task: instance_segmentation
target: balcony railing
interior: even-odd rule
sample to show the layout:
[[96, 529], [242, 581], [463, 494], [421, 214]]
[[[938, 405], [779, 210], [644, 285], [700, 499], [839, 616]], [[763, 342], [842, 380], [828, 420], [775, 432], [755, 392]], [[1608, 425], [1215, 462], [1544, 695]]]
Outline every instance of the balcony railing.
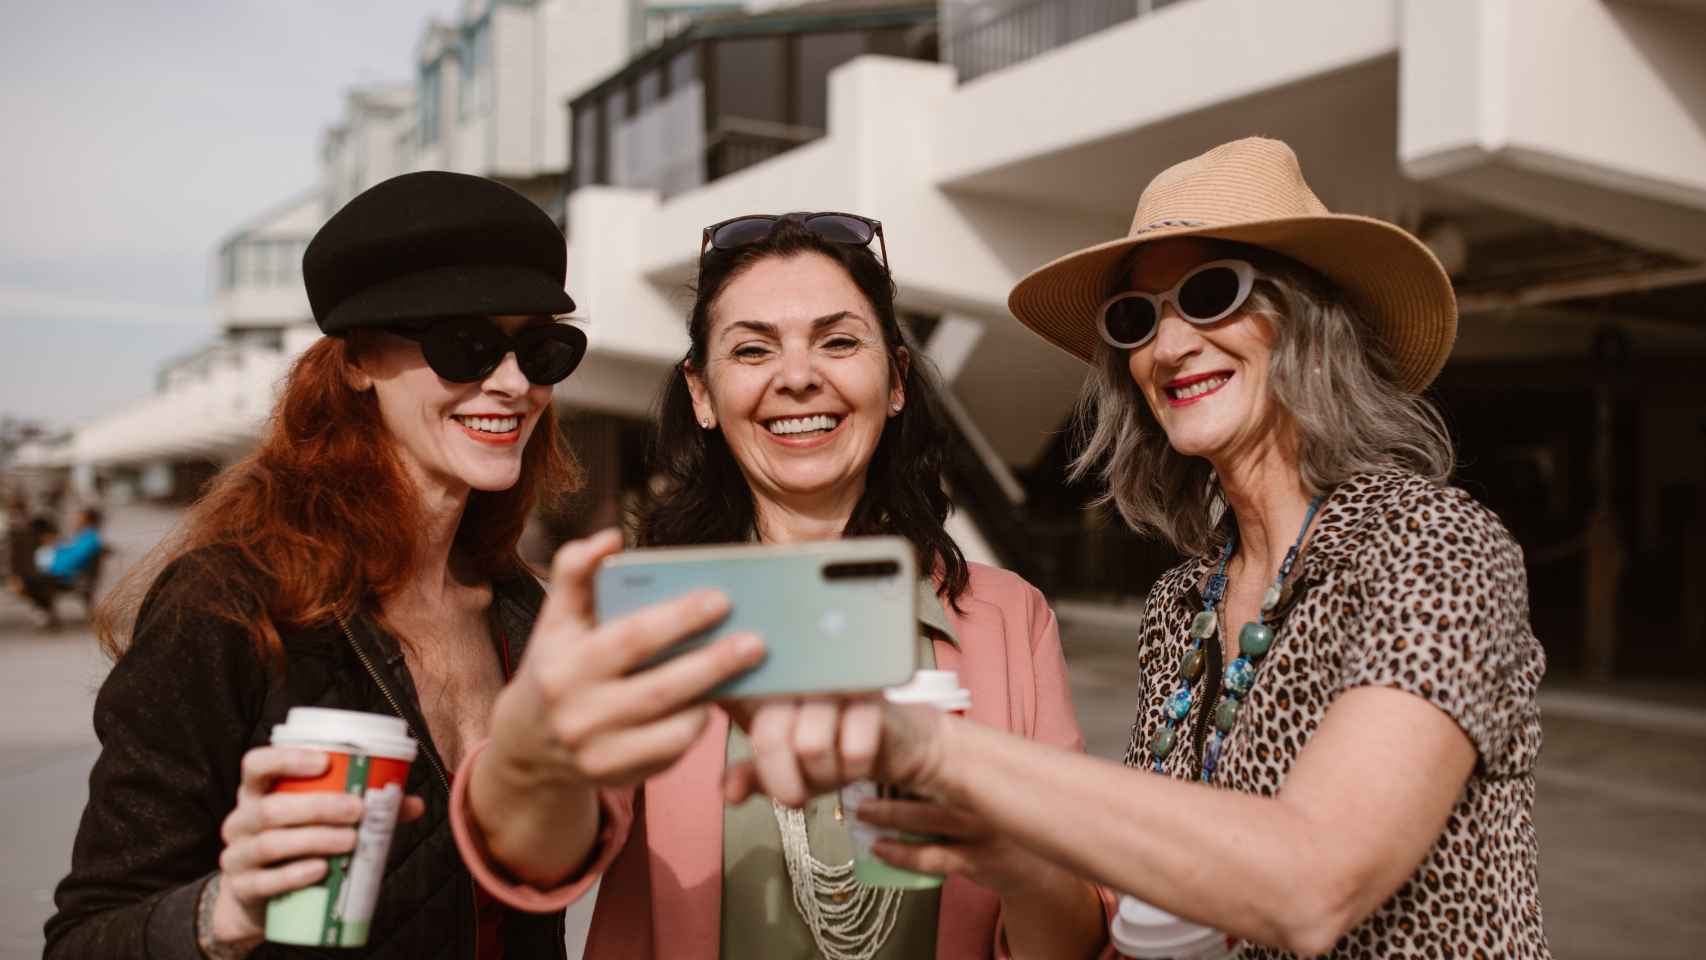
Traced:
[[811, 128], [727, 116], [723, 118], [706, 144], [707, 182], [719, 179], [777, 156], [822, 136], [824, 131]]
[[945, 26], [948, 31], [945, 46], [946, 58], [956, 67], [961, 83], [1023, 62], [1046, 52], [1180, 0], [1037, 0], [1016, 4], [1004, 4], [997, 0], [990, 0], [957, 12]]

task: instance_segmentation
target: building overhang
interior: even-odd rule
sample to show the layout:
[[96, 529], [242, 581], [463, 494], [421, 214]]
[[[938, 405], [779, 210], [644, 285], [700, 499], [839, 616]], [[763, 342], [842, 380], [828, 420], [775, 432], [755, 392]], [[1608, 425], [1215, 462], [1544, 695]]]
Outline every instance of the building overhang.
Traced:
[[1367, 103], [1379, 94], [1361, 89], [1367, 73], [1356, 69], [1392, 57], [1399, 47], [1396, 5], [1355, 0], [1289, 0], [1283, 4], [1217, 0], [1196, 0], [1165, 7], [960, 86], [944, 107], [934, 138], [934, 180], [940, 188], [1084, 208], [1099, 206], [1116, 196], [1129, 213], [1144, 182], [1162, 167], [1215, 143], [1251, 134], [1296, 137], [1312, 128], [1335, 128], [1340, 141], [1363, 139], [1361, 129], [1343, 125], [1342, 102]]
[[1403, 5], [1399, 154], [1406, 174], [1420, 181], [1536, 218], [1595, 231], [1641, 246], [1697, 260], [1706, 258], [1706, 55], [1706, 19], [1685, 8], [1703, 4], [1583, 0], [1407, 0]]

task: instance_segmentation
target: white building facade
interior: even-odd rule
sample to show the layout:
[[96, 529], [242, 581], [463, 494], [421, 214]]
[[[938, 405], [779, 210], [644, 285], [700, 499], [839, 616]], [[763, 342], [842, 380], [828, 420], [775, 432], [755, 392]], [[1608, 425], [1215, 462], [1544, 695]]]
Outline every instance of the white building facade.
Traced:
[[[568, 285], [587, 320], [589, 359], [557, 392], [560, 405], [637, 426], [684, 349], [684, 300], [703, 226], [743, 213], [848, 209], [882, 220], [901, 303], [943, 375], [966, 459], [956, 485], [999, 556], [1049, 586], [1093, 583], [1099, 595], [1137, 589], [1141, 572], [1110, 559], [1126, 547], [1059, 482], [1066, 426], [1085, 370], [1020, 327], [1005, 311], [1006, 292], [1029, 270], [1074, 248], [1123, 235], [1142, 186], [1160, 169], [1224, 141], [1256, 133], [1288, 140], [1328, 208], [1390, 219], [1423, 237], [1455, 274], [1464, 312], [1457, 351], [1437, 390], [1475, 471], [1534, 472], [1549, 484], [1534, 529], [1580, 526], [1581, 517], [1615, 512], [1628, 557], [1667, 551], [1669, 532], [1706, 493], [1706, 418], [1695, 374], [1706, 354], [1706, 26], [1704, 0], [817, 0], [809, 3], [698, 4], [477, 0], [456, 23], [426, 26], [412, 84], [350, 92], [343, 122], [325, 135], [320, 189], [233, 233], [219, 255], [230, 350], [143, 405], [80, 432], [61, 456], [97, 466], [194, 453], [222, 460], [254, 438], [276, 376], [313, 334], [288, 255], [331, 210], [365, 187], [407, 169], [449, 169], [499, 178], [522, 190], [563, 222], [570, 250]], [[607, 423], [571, 437], [631, 459], [632, 445]], [[605, 483], [632, 487], [633, 470], [615, 465]], [[187, 408], [215, 412], [187, 428]]]

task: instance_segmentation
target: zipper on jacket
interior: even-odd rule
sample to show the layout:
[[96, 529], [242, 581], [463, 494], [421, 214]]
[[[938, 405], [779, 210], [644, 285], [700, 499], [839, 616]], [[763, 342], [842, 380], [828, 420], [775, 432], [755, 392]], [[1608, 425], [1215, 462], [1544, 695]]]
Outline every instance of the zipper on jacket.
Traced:
[[[356, 641], [346, 622], [339, 617], [339, 626], [351, 648], [396, 715], [407, 722], [407, 717], [400, 704], [367, 655]], [[474, 930], [473, 947], [470, 956], [477, 960], [479, 953], [479, 919], [478, 896], [470, 878], [469, 899], [471, 909], [470, 918]], [[448, 798], [451, 793], [450, 780], [429, 742], [422, 751], [438, 778]]]
[[[374, 682], [396, 715], [407, 722], [408, 718], [397, 699], [393, 694], [369, 658], [356, 641], [346, 622], [341, 617], [338, 622], [343, 634], [370, 677]], [[449, 778], [429, 742], [422, 751], [438, 778], [448, 797], [450, 791]]]

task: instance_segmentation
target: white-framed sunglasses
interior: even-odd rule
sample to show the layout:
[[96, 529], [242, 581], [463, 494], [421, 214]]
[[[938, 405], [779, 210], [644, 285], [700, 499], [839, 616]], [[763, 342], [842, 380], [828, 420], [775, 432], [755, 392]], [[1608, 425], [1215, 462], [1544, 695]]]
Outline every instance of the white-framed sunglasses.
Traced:
[[1101, 339], [1117, 349], [1132, 349], [1142, 346], [1156, 335], [1164, 304], [1171, 304], [1182, 318], [1196, 326], [1210, 325], [1232, 314], [1246, 301], [1253, 287], [1257, 272], [1252, 263], [1239, 259], [1223, 259], [1202, 264], [1189, 272], [1169, 290], [1156, 294], [1139, 291], [1127, 291], [1115, 294], [1104, 301], [1098, 312], [1097, 325]]

